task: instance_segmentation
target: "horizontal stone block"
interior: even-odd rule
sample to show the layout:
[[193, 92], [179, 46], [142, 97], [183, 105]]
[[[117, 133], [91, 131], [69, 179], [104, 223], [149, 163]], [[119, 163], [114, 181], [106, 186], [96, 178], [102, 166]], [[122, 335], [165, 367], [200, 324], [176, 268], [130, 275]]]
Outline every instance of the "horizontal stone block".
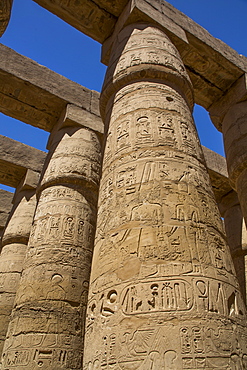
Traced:
[[9, 186], [13, 187], [17, 187], [22, 179], [25, 175], [28, 169], [32, 170], [36, 172], [41, 172], [45, 159], [46, 153], [32, 147], [26, 145], [14, 140], [1, 135], [0, 136], [0, 145], [1, 149], [0, 154], [0, 183]]
[[130, 23], [148, 21], [158, 25], [165, 30], [181, 54], [184, 63], [188, 71], [194, 86], [195, 92], [195, 102], [207, 109], [216, 101], [221, 98], [224, 94], [247, 70], [247, 58], [239, 54], [230, 47], [220, 40], [214, 37], [206, 30], [184, 14], [165, 1], [151, 0], [133, 0], [129, 2], [117, 0], [113, 1], [105, 0], [99, 0], [79, 2], [65, 2], [61, 0], [33, 0], [82, 32], [103, 44], [105, 43], [103, 50], [104, 55], [102, 59], [107, 65], [109, 52], [108, 48], [111, 47], [114, 28], [118, 28]]
[[56, 73], [28, 58], [17, 53], [4, 45], [0, 45], [0, 111], [5, 114], [46, 131], [50, 132], [53, 128], [67, 104], [73, 104], [99, 117], [99, 109], [98, 105], [99, 97], [99, 93], [90, 90]]

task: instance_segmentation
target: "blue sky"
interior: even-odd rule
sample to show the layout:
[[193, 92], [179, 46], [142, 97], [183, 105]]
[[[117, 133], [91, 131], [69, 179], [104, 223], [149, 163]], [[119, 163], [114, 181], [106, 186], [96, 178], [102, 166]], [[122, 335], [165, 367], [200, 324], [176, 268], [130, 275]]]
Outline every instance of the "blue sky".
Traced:
[[[1, 39], [2, 43], [45, 66], [90, 89], [100, 91], [106, 67], [100, 63], [100, 51], [101, 45], [84, 35], [41, 7], [31, 0], [14, 0], [13, 9], [10, 24]], [[225, 42], [241, 54], [247, 56], [247, 45], [246, 41], [247, 29], [247, 0], [169, 0], [170, 3], [205, 28], [214, 36]], [[7, 136], [42, 150], [45, 150], [48, 133], [0, 114], [0, 134]], [[204, 109], [196, 106], [194, 116], [202, 144], [223, 155], [223, 148], [221, 134], [217, 132]]]

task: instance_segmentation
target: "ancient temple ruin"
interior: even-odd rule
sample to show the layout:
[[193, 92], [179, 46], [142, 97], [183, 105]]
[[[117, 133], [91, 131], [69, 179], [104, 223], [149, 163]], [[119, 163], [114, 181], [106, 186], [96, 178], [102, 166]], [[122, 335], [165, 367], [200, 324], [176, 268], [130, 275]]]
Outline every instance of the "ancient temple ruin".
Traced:
[[[0, 44], [0, 112], [50, 132], [46, 153], [1, 136], [0, 169], [0, 183], [17, 188], [13, 197], [6, 191], [0, 190], [0, 228], [2, 236], [0, 262], [0, 346], [2, 370], [83, 370], [194, 370], [201, 369], [240, 370], [247, 369], [246, 285], [247, 263], [247, 235], [244, 220], [247, 221], [246, 191], [247, 177], [246, 125], [247, 119], [247, 60], [165, 1], [153, 0], [90, 0], [84, 1], [34, 0], [39, 4], [79, 30], [102, 44], [102, 62], [108, 66], [101, 94], [89, 90]], [[200, 145], [192, 115], [194, 103], [201, 105], [210, 113], [211, 120], [224, 137], [226, 159]], [[12, 0], [8, 0], [1, 10], [1, 34], [5, 30], [10, 16]]]

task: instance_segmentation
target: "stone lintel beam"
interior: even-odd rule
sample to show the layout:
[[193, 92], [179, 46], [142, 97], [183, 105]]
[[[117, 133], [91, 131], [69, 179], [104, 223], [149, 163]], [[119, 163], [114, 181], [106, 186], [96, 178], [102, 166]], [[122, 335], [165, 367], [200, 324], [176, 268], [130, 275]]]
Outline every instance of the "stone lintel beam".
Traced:
[[[117, 18], [112, 14], [104, 9], [104, 7], [100, 6], [94, 1], [89, 0], [79, 1], [43, 0], [33, 0], [38, 4], [62, 19], [69, 24], [78, 30], [84, 33], [99, 42], [103, 42], [111, 33], [114, 27]], [[120, 13], [127, 0], [120, 2], [122, 3], [119, 10]], [[111, 2], [109, 2], [110, 8], [111, 6]]]
[[2, 36], [6, 29], [10, 19], [11, 12], [13, 0], [4, 0], [0, 1], [0, 37]]
[[42, 129], [46, 131], [51, 132], [53, 128], [67, 104], [73, 104], [89, 112], [99, 116], [99, 106], [98, 108], [99, 93], [90, 90], [56, 73], [28, 58], [17, 53], [4, 45], [0, 44], [0, 112], [31, 125]]
[[31, 176], [30, 172], [26, 173], [28, 169], [36, 172], [41, 172], [45, 159], [46, 153], [39, 150], [35, 148], [31, 147], [9, 138], [4, 136], [0, 135], [0, 145], [1, 149], [0, 156], [0, 183], [9, 186], [13, 187], [17, 187], [24, 176], [26, 176], [26, 183], [32, 184], [35, 180], [31, 180], [30, 176]]
[[13, 193], [9, 192], [5, 190], [0, 189], [0, 239], [1, 237], [8, 218], [10, 212], [12, 207]]
[[112, 35], [103, 43], [102, 58], [102, 62], [108, 65], [112, 44], [116, 36], [123, 27], [131, 23], [142, 22], [150, 22], [157, 25], [165, 31], [179, 51], [194, 87], [195, 95], [195, 102], [207, 109], [216, 101], [222, 97], [225, 93], [247, 70], [247, 58], [240, 55], [234, 50], [220, 40], [216, 39], [203, 28], [197, 24], [188, 17], [173, 7], [165, 1], [161, 3], [155, 0], [131, 0], [127, 5], [116, 22], [115, 29]]
[[219, 131], [222, 131], [222, 122], [225, 115], [231, 106], [239, 102], [243, 101], [247, 99], [247, 73], [246, 73], [238, 79], [233, 85], [219, 100], [215, 102], [210, 106], [208, 110], [210, 114], [211, 119], [215, 126]]

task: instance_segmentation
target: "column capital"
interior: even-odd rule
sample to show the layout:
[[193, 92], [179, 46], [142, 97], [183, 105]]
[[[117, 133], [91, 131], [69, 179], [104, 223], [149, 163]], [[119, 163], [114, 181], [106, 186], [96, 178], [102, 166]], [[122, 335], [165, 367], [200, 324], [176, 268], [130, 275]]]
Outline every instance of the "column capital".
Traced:
[[168, 85], [172, 88], [174, 88], [182, 94], [190, 110], [192, 110], [194, 103], [193, 90], [191, 81], [178, 50], [169, 37], [160, 27], [146, 20], [138, 23], [132, 23], [127, 25], [123, 28], [119, 28], [120, 32], [115, 36], [108, 68], [103, 85], [100, 101], [100, 107], [101, 115], [104, 120], [111, 105], [111, 100], [123, 87], [140, 81], [144, 83], [154, 81], [163, 85]]
[[77, 106], [72, 104], [67, 104], [64, 110], [63, 110], [57, 123], [54, 127], [49, 137], [47, 145], [47, 149], [49, 150], [54, 140], [54, 137], [57, 135], [58, 131], [66, 127], [83, 127], [94, 131], [101, 136], [103, 135], [104, 131], [104, 126], [100, 116], [94, 114], [89, 112], [88, 111]]
[[104, 64], [108, 66], [110, 59], [111, 50], [114, 42], [118, 35], [121, 30], [125, 27], [130, 24], [137, 23], [150, 23], [157, 26], [165, 32], [168, 36], [173, 37], [180, 40], [180, 42], [187, 44], [189, 43], [186, 34], [185, 30], [160, 11], [161, 10], [156, 9], [146, 2], [144, 2], [141, 0], [130, 0], [124, 9], [116, 22], [114, 30], [111, 35], [102, 45], [102, 51], [101, 60]]

